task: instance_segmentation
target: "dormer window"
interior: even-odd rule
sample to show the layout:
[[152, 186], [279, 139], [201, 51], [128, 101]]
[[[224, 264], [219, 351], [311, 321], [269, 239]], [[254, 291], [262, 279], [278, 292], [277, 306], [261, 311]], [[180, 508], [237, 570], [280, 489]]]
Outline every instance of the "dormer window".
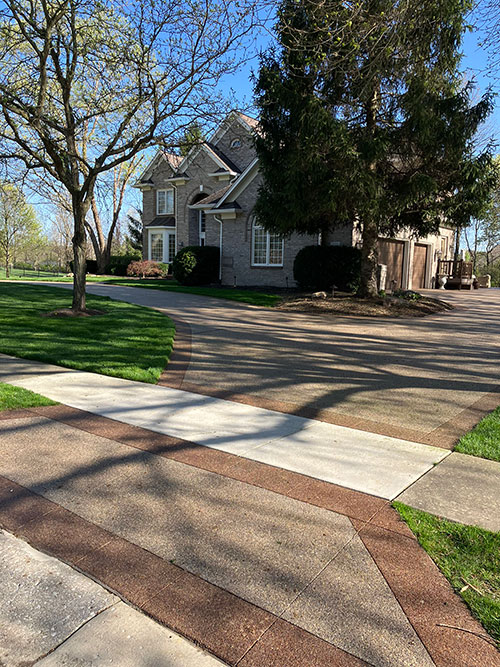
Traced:
[[157, 215], [174, 215], [174, 191], [171, 187], [170, 189], [157, 190]]
[[238, 138], [236, 138], [232, 140], [230, 146], [232, 149], [236, 149], [240, 148], [242, 144], [240, 139]]

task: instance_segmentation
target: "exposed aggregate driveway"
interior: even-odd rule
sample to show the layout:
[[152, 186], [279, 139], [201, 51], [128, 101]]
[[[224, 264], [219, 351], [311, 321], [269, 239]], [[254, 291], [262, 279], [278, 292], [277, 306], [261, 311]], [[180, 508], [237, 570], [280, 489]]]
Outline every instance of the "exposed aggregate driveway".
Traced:
[[453, 292], [429, 291], [429, 295], [442, 297], [455, 306], [455, 310], [432, 316], [408, 319], [317, 316], [264, 309], [228, 301], [171, 292], [95, 284], [87, 286], [89, 292], [156, 308], [187, 324], [191, 331], [191, 349], [184, 352], [182, 381], [175, 384], [178, 388], [204, 393], [414, 441], [449, 447], [487, 412], [500, 404], [499, 372], [500, 346], [500, 289]]

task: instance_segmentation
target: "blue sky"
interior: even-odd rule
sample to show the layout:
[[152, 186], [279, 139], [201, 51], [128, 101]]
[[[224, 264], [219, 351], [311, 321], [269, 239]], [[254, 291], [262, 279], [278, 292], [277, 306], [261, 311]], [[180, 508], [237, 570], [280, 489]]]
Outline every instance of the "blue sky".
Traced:
[[[487, 75], [487, 53], [480, 43], [484, 38], [484, 33], [477, 28], [472, 32], [468, 32], [464, 37], [462, 50], [464, 55], [461, 68], [464, 72], [466, 78], [475, 81], [478, 96], [483, 94], [493, 82]], [[224, 90], [233, 89], [240, 106], [243, 107], [252, 105], [253, 88], [250, 78], [252, 70], [258, 70], [258, 59], [257, 55], [240, 69], [239, 73], [227, 77], [224, 82]], [[493, 136], [498, 141], [499, 147], [496, 152], [500, 152], [500, 99], [496, 98], [495, 103], [495, 109], [488, 122], [487, 132]], [[265, 48], [267, 41], [265, 37], [261, 37], [258, 42], [259, 48]], [[470, 23], [479, 21], [473, 14]]]

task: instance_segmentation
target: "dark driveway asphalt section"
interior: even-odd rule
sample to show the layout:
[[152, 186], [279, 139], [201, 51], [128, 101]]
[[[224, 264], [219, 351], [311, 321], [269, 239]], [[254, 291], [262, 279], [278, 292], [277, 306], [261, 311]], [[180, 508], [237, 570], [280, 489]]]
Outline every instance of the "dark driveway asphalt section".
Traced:
[[[191, 339], [181, 383], [174, 382], [178, 388], [216, 396], [418, 442], [451, 448], [458, 438], [500, 403], [500, 289], [453, 292], [428, 291], [430, 295], [448, 300], [456, 309], [432, 316], [407, 319], [380, 319], [308, 315], [263, 309], [227, 301], [179, 293], [92, 284], [87, 287], [89, 292], [160, 309], [189, 326]], [[168, 369], [165, 378], [168, 385]]]

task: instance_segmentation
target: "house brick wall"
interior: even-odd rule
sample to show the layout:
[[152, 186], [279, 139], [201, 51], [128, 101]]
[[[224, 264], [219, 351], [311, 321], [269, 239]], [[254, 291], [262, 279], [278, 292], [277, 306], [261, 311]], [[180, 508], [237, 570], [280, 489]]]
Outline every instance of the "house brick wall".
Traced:
[[[298, 251], [306, 245], [317, 244], [317, 236], [300, 236], [296, 234], [284, 240], [283, 267], [253, 267], [251, 263], [253, 209], [257, 195], [259, 180], [258, 175], [238, 198], [238, 202], [244, 211], [234, 220], [223, 220], [222, 284], [226, 285], [249, 286], [292, 287], [296, 284], [293, 278], [293, 262]], [[220, 228], [211, 215], [207, 215], [207, 220], [213, 219], [207, 227], [207, 243], [213, 245], [219, 245], [219, 238]]]
[[177, 245], [178, 250], [187, 245], [199, 245], [199, 232], [197, 211], [193, 211], [188, 208], [202, 192], [206, 196], [225, 186], [227, 182], [219, 182], [216, 178], [206, 175], [216, 171], [218, 167], [205, 151], [200, 151], [188, 166], [186, 172], [189, 179], [184, 185], [177, 186]]
[[[252, 137], [239, 122], [235, 121], [217, 142], [217, 147], [243, 172], [255, 158], [256, 154], [253, 145]], [[240, 148], [232, 148], [231, 143], [238, 138], [241, 142]]]
[[150, 176], [152, 183], [152, 189], [142, 190], [143, 200], [142, 206], [144, 211], [142, 217], [143, 223], [143, 258], [147, 259], [149, 255], [149, 241], [148, 234], [146, 230], [147, 226], [157, 217], [156, 208], [156, 193], [158, 189], [164, 189], [171, 186], [167, 181], [173, 174], [173, 170], [165, 160], [159, 158], [155, 167]]

